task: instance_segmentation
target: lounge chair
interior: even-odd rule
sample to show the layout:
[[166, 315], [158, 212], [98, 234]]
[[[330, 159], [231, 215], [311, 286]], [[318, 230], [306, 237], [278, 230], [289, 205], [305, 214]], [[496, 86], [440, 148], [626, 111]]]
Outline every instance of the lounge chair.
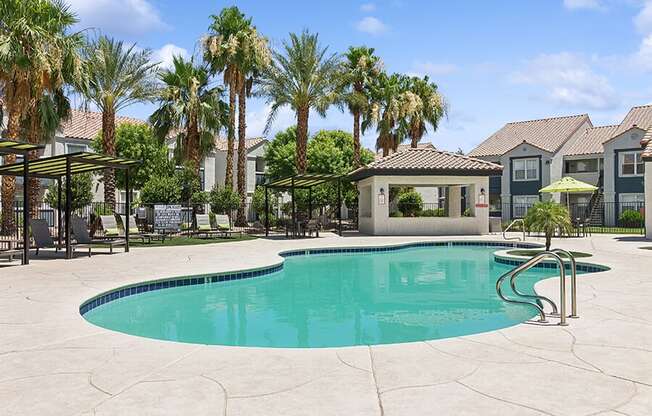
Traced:
[[114, 215], [101, 215], [100, 220], [102, 227], [104, 237], [110, 237], [114, 238], [119, 236], [120, 232], [116, 219]]
[[84, 220], [78, 217], [73, 217], [71, 220], [72, 229], [76, 242], [76, 247], [84, 248], [88, 248], [88, 254], [90, 258], [92, 247], [104, 247], [108, 246], [112, 255], [113, 252], [113, 246], [125, 246], [127, 242], [123, 239], [95, 239], [91, 238], [88, 232], [87, 226]]
[[[48, 224], [46, 220], [42, 219], [32, 219], [30, 222], [30, 226], [32, 234], [34, 241], [34, 245], [36, 249], [36, 255], [38, 255], [40, 249], [54, 249], [57, 251], [66, 247], [62, 244], [60, 245], [54, 241], [50, 234]], [[74, 244], [73, 249], [74, 251]]]
[[233, 230], [231, 227], [229, 216], [224, 214], [216, 214], [215, 217], [216, 229], [222, 234], [226, 237], [236, 233], [242, 235], [242, 231]]
[[[130, 239], [136, 238], [140, 238], [144, 242], [146, 238], [151, 241], [152, 237], [158, 236], [158, 233], [142, 233], [139, 229], [134, 215], [129, 215], [129, 235]], [[126, 216], [120, 214], [121, 226], [121, 232], [120, 236], [124, 238], [126, 234], [125, 232]]]
[[194, 235], [210, 237], [211, 236], [221, 234], [220, 228], [213, 228], [210, 222], [210, 216], [207, 214], [196, 214], [195, 217], [196, 225], [196, 229], [191, 233]]

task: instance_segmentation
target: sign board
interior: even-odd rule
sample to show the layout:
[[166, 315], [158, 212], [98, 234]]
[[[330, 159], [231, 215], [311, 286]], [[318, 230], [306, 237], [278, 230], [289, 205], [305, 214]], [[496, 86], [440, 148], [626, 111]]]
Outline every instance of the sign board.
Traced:
[[180, 231], [181, 221], [181, 205], [154, 205], [154, 229], [157, 231], [172, 232], [176, 232]]

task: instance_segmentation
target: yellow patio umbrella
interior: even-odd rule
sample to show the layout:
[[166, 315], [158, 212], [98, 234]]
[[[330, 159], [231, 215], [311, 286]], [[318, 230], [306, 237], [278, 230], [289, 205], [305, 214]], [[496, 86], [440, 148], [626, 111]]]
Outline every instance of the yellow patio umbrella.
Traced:
[[[558, 180], [543, 188], [539, 190], [539, 192], [546, 193], [553, 193], [562, 192], [567, 194], [570, 193], [591, 193], [598, 189], [596, 186], [583, 182], [571, 177], [563, 177], [562, 179]], [[568, 194], [566, 199], [567, 205], [567, 209], [569, 206]]]

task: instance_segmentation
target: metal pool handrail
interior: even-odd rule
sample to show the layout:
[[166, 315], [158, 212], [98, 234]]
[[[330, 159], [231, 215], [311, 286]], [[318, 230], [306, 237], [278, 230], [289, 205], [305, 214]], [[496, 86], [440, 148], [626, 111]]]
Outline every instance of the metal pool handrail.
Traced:
[[577, 270], [576, 261], [572, 253], [566, 250], [557, 248], [557, 249], [550, 250], [554, 253], [560, 253], [564, 255], [570, 259], [571, 265], [571, 313], [570, 318], [579, 318], [577, 311]]
[[537, 309], [540, 317], [539, 322], [547, 322], [545, 311], [538, 303], [520, 300], [510, 299], [505, 296], [502, 291], [502, 282], [510, 275], [510, 285], [515, 294], [530, 299], [544, 300], [552, 306], [553, 310], [552, 314], [556, 314], [558, 309], [552, 300], [544, 296], [538, 295], [530, 295], [524, 294], [516, 289], [516, 279], [521, 272], [528, 270], [547, 258], [552, 258], [558, 263], [560, 270], [560, 302], [559, 313], [560, 321], [559, 325], [566, 326], [566, 284], [565, 265], [561, 257], [553, 251], [545, 251], [500, 276], [496, 283], [496, 290], [499, 297], [505, 302], [530, 305]]
[[522, 241], [525, 241], [525, 231], [524, 220], [522, 219], [514, 219], [503, 231], [503, 238], [506, 240], [514, 240], [518, 239], [520, 241], [522, 240], [518, 237], [508, 238], [506, 235], [507, 231], [513, 226], [518, 223], [521, 223], [522, 229], [522, 235], [523, 233]]

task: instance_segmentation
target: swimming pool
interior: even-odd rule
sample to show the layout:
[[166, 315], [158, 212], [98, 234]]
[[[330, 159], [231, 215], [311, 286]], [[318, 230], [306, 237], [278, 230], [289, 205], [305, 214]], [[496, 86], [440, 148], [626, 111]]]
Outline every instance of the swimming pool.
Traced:
[[[525, 321], [535, 315], [534, 308], [502, 302], [495, 293], [495, 279], [514, 266], [495, 262], [493, 254], [498, 247], [479, 245], [439, 245], [394, 249], [390, 251], [366, 251], [316, 254], [290, 253], [282, 266], [241, 275], [250, 278], [231, 280], [217, 277], [187, 278], [173, 283], [160, 282], [117, 290], [82, 306], [81, 312], [88, 321], [98, 326], [134, 335], [181, 342], [238, 346], [275, 347], [329, 347], [407, 342], [452, 337], [503, 328]], [[531, 290], [536, 281], [556, 274], [556, 270], [537, 268], [530, 270], [519, 279], [519, 289]]]

